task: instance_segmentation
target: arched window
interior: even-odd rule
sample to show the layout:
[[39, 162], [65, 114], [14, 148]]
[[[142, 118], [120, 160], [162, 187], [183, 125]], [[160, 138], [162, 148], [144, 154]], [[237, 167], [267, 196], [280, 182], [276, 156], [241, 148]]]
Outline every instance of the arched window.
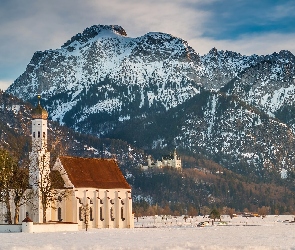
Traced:
[[61, 213], [61, 207], [59, 207], [58, 210], [58, 221], [62, 221], [62, 219], [61, 216], [62, 218]]
[[100, 207], [100, 220], [103, 221], [104, 220], [102, 211], [102, 207]]
[[35, 132], [33, 132], [33, 136], [35, 139]]
[[38, 138], [40, 138], [40, 131], [38, 131]]
[[45, 132], [43, 132], [43, 138], [45, 138]]
[[93, 221], [94, 220], [93, 215], [93, 210], [91, 206], [89, 210], [90, 221]]
[[110, 215], [111, 221], [114, 221], [115, 220], [114, 215], [114, 210], [112, 206], [110, 210]]
[[83, 221], [82, 212], [82, 208], [80, 205], [79, 210], [79, 220], [82, 221]]
[[124, 211], [122, 206], [121, 209], [121, 220], [124, 221], [125, 221], [124, 215]]

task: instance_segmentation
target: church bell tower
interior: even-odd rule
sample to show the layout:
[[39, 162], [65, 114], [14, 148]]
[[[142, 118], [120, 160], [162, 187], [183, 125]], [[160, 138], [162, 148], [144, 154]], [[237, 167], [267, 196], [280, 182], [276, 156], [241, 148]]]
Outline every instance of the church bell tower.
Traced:
[[47, 185], [48, 185], [50, 169], [49, 165], [50, 157], [50, 153], [47, 149], [47, 122], [48, 114], [46, 110], [41, 106], [40, 101], [41, 97], [38, 95], [38, 102], [37, 106], [33, 109], [31, 114], [32, 116], [32, 149], [29, 156], [30, 157], [29, 178], [29, 183], [34, 193], [33, 205], [31, 211], [32, 217], [34, 222], [41, 223], [43, 222], [43, 218], [41, 198], [42, 193], [41, 189]]
[[47, 150], [47, 122], [48, 114], [46, 110], [41, 107], [40, 102], [40, 96], [38, 96], [38, 105], [33, 109], [32, 114], [32, 152], [38, 152], [42, 151], [46, 152]]

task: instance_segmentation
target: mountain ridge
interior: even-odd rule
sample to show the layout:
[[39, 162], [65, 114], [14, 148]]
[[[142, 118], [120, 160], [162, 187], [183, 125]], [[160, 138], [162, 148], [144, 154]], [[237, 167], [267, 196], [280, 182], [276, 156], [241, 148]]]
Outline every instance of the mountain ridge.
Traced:
[[[270, 134], [263, 131], [268, 129], [274, 133], [277, 128], [281, 133], [274, 138], [282, 141], [290, 133], [290, 145], [292, 144], [295, 118], [290, 110], [295, 110], [295, 105], [292, 97], [295, 91], [294, 85], [295, 65], [294, 55], [289, 50], [264, 56], [253, 55], [245, 56], [236, 52], [211, 49], [208, 54], [201, 56], [184, 40], [165, 33], [151, 32], [137, 38], [130, 38], [121, 26], [110, 26], [94, 25], [73, 37], [59, 49], [35, 53], [25, 71], [6, 91], [30, 102], [37, 94], [42, 94], [44, 105], [53, 119], [78, 131], [102, 137], [114, 136], [115, 131], [123, 131], [125, 125], [144, 121], [146, 128], [153, 116], [167, 117], [167, 124], [178, 118], [166, 115], [171, 111], [183, 106], [182, 112], [188, 116], [184, 123], [178, 125], [184, 127], [181, 133], [176, 125], [171, 134], [179, 132], [178, 139], [163, 143], [164, 147], [180, 147], [190, 153], [195, 153], [200, 150], [210, 157], [215, 154], [220, 157], [219, 163], [234, 166], [235, 161], [244, 161], [245, 165], [254, 169], [248, 156], [256, 154], [253, 150], [248, 152], [236, 141], [243, 140], [259, 151], [259, 170], [263, 169], [266, 157], [264, 151], [270, 150], [272, 156], [269, 161], [277, 165], [275, 169], [281, 172], [283, 162], [288, 162], [287, 171], [294, 171], [294, 165], [288, 153], [281, 153], [277, 157], [272, 150]], [[205, 100], [199, 107], [201, 116], [197, 120], [193, 118], [194, 111], [189, 111], [188, 102], [200, 98]], [[154, 135], [152, 142], [161, 141], [166, 134], [156, 127], [150, 133]], [[245, 138], [248, 130], [263, 142], [263, 135], [269, 144], [258, 144], [254, 141]], [[219, 146], [231, 137], [229, 144], [235, 145], [238, 155]], [[280, 142], [276, 148], [280, 153], [285, 148], [287, 152], [291, 152], [292, 146], [285, 146]], [[262, 117], [268, 122], [258, 130], [254, 126], [257, 119], [261, 121]], [[200, 147], [187, 147], [190, 143], [197, 144], [194, 135], [199, 135]], [[143, 148], [152, 149], [150, 140]], [[230, 132], [226, 128], [226, 123], [230, 124]], [[254, 124], [247, 126], [247, 119]], [[220, 132], [228, 133], [227, 137]], [[128, 143], [139, 143], [134, 140]], [[189, 126], [189, 121], [195, 126]], [[222, 163], [222, 158], [228, 159]], [[202, 138], [199, 129], [203, 133]], [[276, 122], [275, 118], [281, 120]]]

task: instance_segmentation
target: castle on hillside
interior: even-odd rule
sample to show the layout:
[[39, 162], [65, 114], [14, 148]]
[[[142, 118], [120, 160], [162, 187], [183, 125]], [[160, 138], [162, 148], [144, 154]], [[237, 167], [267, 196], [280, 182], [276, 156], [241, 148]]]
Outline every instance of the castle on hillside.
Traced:
[[173, 154], [162, 156], [162, 159], [160, 160], [152, 161], [151, 156], [151, 155], [148, 156], [147, 163], [149, 165], [145, 166], [141, 165], [141, 168], [144, 170], [167, 167], [178, 169], [182, 169], [182, 165], [181, 158], [177, 155], [176, 148], [173, 153]]

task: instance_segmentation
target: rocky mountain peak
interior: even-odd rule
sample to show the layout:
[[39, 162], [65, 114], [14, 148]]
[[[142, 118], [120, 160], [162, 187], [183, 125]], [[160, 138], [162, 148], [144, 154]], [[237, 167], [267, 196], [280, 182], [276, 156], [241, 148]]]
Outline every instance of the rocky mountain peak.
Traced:
[[164, 41], [170, 41], [174, 39], [179, 39], [169, 34], [160, 32], [149, 32], [143, 36], [147, 39], [152, 39]]
[[217, 56], [218, 52], [218, 51], [215, 47], [213, 48], [209, 51], [210, 56], [211, 55]]
[[80, 43], [81, 44], [86, 43], [86, 42], [100, 34], [105, 36], [114, 34], [122, 36], [127, 36], [127, 34], [126, 32], [121, 26], [117, 25], [94, 25], [92, 26], [87, 28], [81, 33], [79, 33], [74, 36], [63, 45], [62, 47], [66, 47], [75, 42], [76, 41]]
[[282, 50], [279, 52], [279, 56], [284, 58], [288, 58], [292, 60], [293, 61], [295, 61], [295, 56], [288, 50]]

